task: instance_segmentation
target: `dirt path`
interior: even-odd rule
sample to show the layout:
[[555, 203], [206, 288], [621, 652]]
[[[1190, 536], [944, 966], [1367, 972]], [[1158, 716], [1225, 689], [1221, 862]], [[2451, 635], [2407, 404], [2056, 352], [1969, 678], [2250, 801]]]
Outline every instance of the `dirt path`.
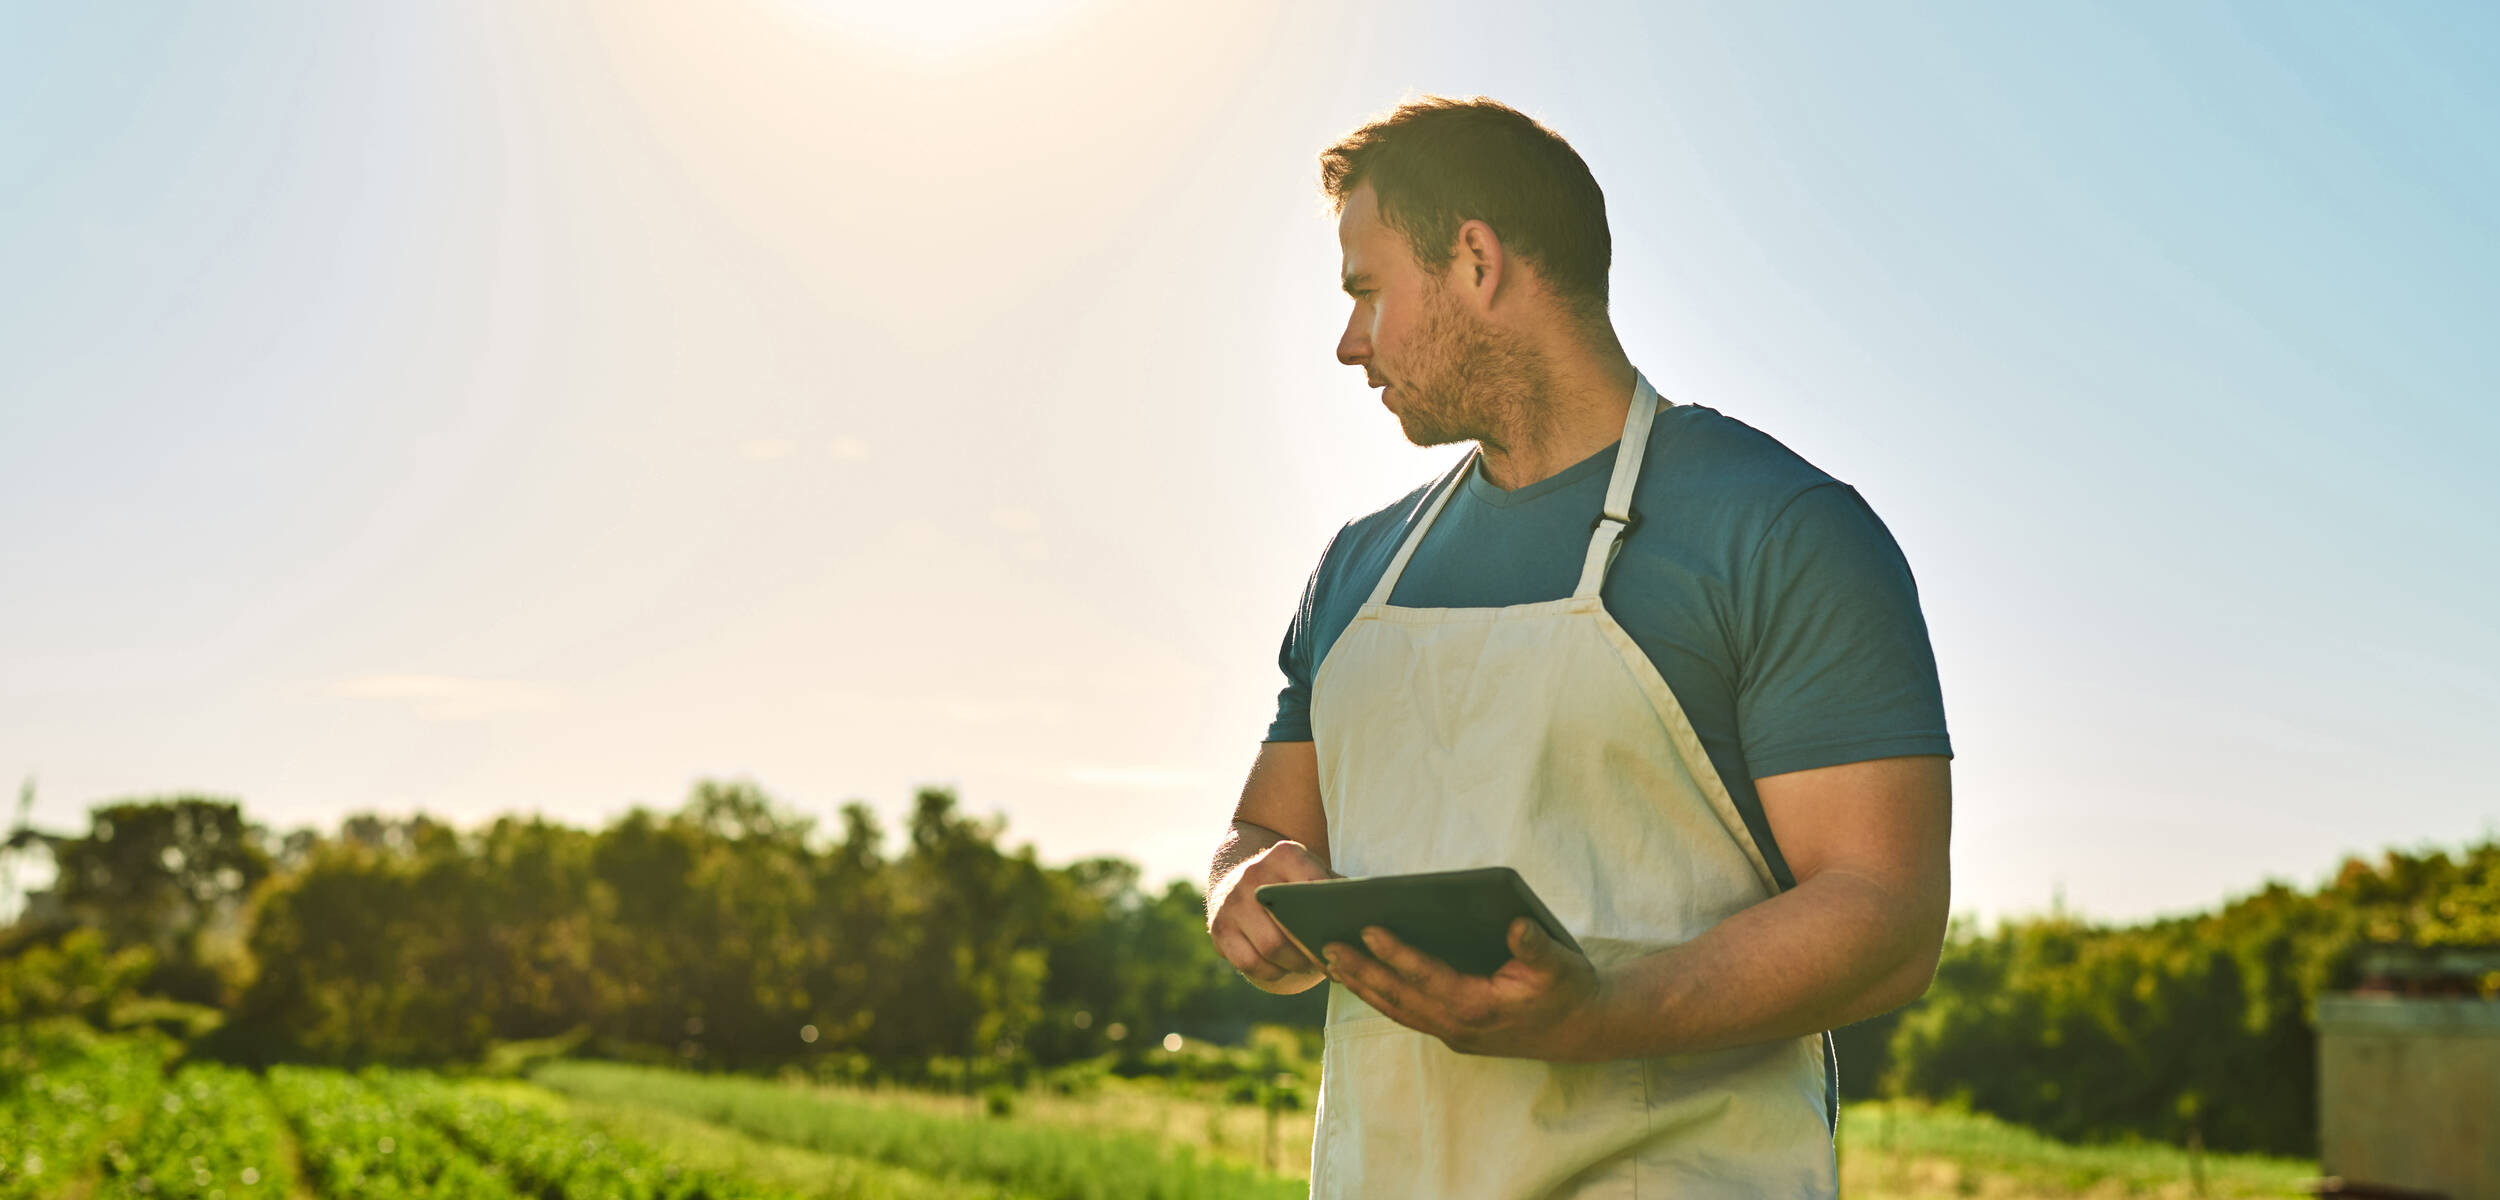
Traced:
[[291, 1185], [286, 1200], [320, 1200], [311, 1187], [302, 1154], [302, 1147], [295, 1127], [267, 1089], [265, 1076], [259, 1076], [257, 1092], [262, 1103], [277, 1122], [281, 1155], [290, 1173]]

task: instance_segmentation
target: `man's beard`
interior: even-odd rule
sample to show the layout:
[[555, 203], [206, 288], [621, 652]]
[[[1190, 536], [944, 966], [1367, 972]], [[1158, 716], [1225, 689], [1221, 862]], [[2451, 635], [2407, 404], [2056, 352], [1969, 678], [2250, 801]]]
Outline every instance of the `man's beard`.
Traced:
[[1463, 309], [1444, 282], [1431, 289], [1410, 357], [1420, 368], [1414, 387], [1405, 390], [1397, 413], [1405, 436], [1417, 446], [1434, 446], [1474, 439], [1495, 450], [1507, 450], [1512, 442], [1534, 442], [1549, 416], [1545, 402], [1549, 377], [1541, 354], [1521, 338], [1497, 330]]

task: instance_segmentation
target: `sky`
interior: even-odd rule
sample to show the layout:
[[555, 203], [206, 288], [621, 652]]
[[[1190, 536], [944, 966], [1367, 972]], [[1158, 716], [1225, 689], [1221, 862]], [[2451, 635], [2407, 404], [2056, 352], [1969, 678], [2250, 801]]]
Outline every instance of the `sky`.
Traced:
[[697, 779], [747, 779], [827, 825], [853, 799], [896, 821], [922, 786], [946, 786], [1050, 862], [1117, 853], [1160, 880], [1202, 877], [1282, 686], [1276, 648], [1328, 536], [1454, 464], [1464, 447], [1414, 448], [1333, 346], [1347, 314], [1317, 152], [1407, 97], [1488, 94], [1570, 139], [1607, 194], [1616, 330], [1663, 395], [1738, 416], [1859, 489], [1890, 526], [1916, 572], [1955, 744], [1954, 908], [1987, 920], [2051, 907], [2119, 921], [2200, 909], [2274, 879], [2312, 886], [2347, 855], [2499, 837], [2500, 355], [2500, 9], [2462, 4], [1809, 5], [746, 0], [683, 4], [285, 2], [250, 6], [18, 5], [0, 11], [0, 774], [34, 781], [33, 824], [78, 833], [92, 804], [184, 792], [231, 796], [273, 829], [420, 810], [463, 824], [529, 811], [581, 825], [680, 802]]

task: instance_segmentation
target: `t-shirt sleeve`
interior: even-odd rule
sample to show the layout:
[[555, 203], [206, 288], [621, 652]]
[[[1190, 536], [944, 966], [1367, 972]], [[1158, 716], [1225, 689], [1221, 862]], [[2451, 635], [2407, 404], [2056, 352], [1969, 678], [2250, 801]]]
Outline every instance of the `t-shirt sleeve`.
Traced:
[[1884, 757], [1951, 753], [1933, 653], [1909, 566], [1890, 532], [1853, 487], [1835, 482], [1812, 487], [1794, 497], [1769, 527], [1745, 572], [1739, 601], [1737, 722], [1747, 770], [1755, 778]]
[[1342, 527], [1331, 539], [1309, 578], [1280, 647], [1278, 665], [1286, 680], [1277, 697], [1277, 712], [1263, 740], [1267, 742], [1305, 742], [1313, 740], [1310, 722], [1310, 706], [1315, 668], [1313, 662], [1313, 630], [1322, 576], [1330, 556], [1345, 531]]

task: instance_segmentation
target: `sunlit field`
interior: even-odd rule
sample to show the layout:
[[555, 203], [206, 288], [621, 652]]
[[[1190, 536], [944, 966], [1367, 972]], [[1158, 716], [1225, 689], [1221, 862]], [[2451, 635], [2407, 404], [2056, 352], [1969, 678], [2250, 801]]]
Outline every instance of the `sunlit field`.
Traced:
[[[258, 1073], [205, 1061], [180, 1062], [180, 1044], [158, 1033], [97, 1036], [68, 1025], [11, 1029], [0, 1053], [0, 1198], [196, 1197], [220, 1200], [428, 1196], [739, 1200], [787, 1197], [893, 1200], [1291, 1197], [1305, 1193], [1311, 1120], [1299, 1071], [1280, 1087], [1130, 1080], [1091, 1071], [1026, 1087], [960, 1094], [690, 1072], [666, 1067], [574, 1060], [541, 1061], [515, 1076], [277, 1065]], [[1862, 1102], [1844, 1113], [1844, 1194], [1861, 1197], [2226, 1197], [2291, 1195], [2316, 1169], [2302, 1160], [2206, 1155], [2149, 1143], [2068, 1147], [1995, 1120], [1919, 1104]]]
[[[465, 834], [432, 820], [364, 818], [263, 851], [237, 804], [193, 797], [99, 807], [88, 836], [50, 838], [66, 871], [51, 914], [0, 939], [0, 1196], [280, 1197], [1266, 1197], [1304, 1194], [1321, 1053], [1314, 994], [1279, 998], [1246, 986], [1212, 951], [1201, 892], [1185, 880], [1150, 889], [1123, 859], [1046, 866], [937, 788], [919, 795], [902, 853], [887, 855], [872, 815], [853, 805], [834, 841], [751, 785], [703, 783], [675, 814], [637, 810], [597, 831], [508, 817]], [[2499, 938], [2500, 842], [2352, 860], [2314, 892], [2274, 885], [2210, 912], [2137, 926], [2101, 926], [2063, 914], [1950, 931], [1928, 994], [1902, 1010], [1843, 1029], [1842, 1177], [1853, 1196], [2281, 1196], [2317, 1175], [2313, 1002], [2359, 983], [2364, 944], [2473, 945]], [[2500, 997], [2500, 973], [2469, 984]]]
[[2103, 1146], [2070, 1146], [1994, 1118], [1906, 1101], [1849, 1104], [1843, 1112], [1841, 1150], [1844, 1197], [1895, 1200], [1930, 1197], [2278, 1197], [2302, 1193], [2302, 1185], [2318, 1175], [2314, 1161], [2254, 1155], [2195, 1154], [2178, 1147], [2143, 1141]]

